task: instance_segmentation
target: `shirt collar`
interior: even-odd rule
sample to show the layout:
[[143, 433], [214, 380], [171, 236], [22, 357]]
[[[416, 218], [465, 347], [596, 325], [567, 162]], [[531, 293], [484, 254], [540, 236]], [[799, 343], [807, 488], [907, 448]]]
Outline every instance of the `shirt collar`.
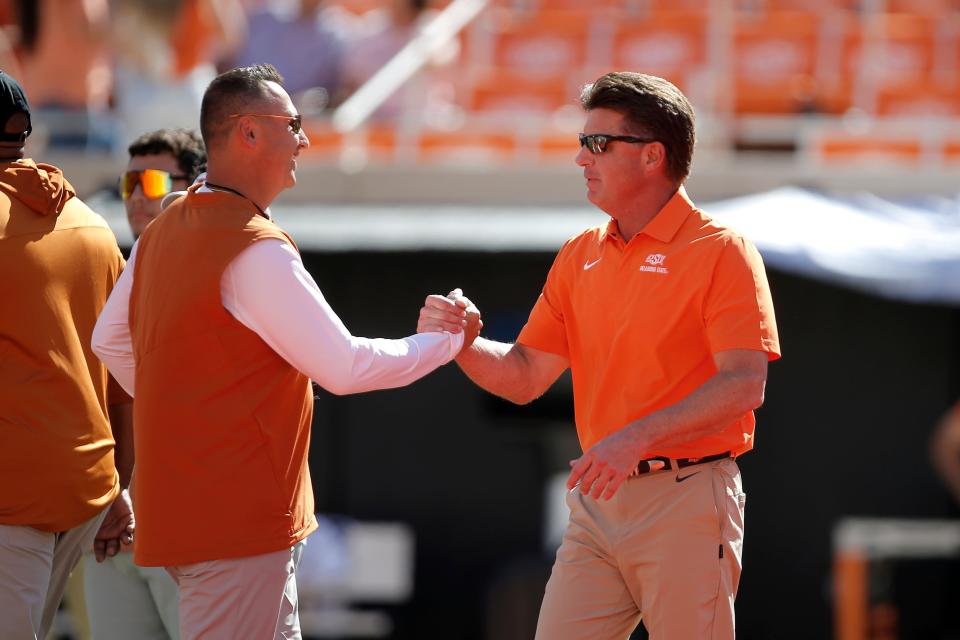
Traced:
[[[671, 198], [656, 215], [640, 232], [662, 242], [668, 242], [672, 240], [688, 216], [696, 208], [687, 194], [682, 184]], [[618, 225], [615, 219], [611, 219], [608, 223], [604, 234], [605, 238], [621, 238]]]

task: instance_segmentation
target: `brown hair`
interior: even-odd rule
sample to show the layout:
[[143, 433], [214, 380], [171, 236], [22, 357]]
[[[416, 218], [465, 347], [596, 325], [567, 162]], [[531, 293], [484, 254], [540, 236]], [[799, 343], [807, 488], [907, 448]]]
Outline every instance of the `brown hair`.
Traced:
[[621, 113], [633, 134], [654, 138], [663, 144], [666, 150], [668, 176], [680, 183], [689, 175], [695, 141], [695, 115], [692, 105], [678, 88], [664, 79], [654, 76], [631, 72], [612, 72], [603, 76], [593, 83], [584, 86], [581, 93], [581, 105], [587, 111], [598, 108], [605, 108]]
[[250, 103], [268, 96], [265, 82], [274, 82], [282, 85], [283, 79], [275, 67], [269, 64], [257, 64], [252, 66], [235, 68], [217, 76], [206, 89], [201, 103], [200, 128], [203, 139], [209, 150], [212, 141], [229, 127], [229, 115], [239, 113], [250, 108]]
[[170, 153], [176, 160], [181, 172], [187, 176], [187, 182], [192, 183], [200, 172], [205, 171], [207, 158], [204, 144], [200, 137], [195, 131], [188, 129], [162, 129], [144, 134], [129, 145], [128, 152], [131, 157]]

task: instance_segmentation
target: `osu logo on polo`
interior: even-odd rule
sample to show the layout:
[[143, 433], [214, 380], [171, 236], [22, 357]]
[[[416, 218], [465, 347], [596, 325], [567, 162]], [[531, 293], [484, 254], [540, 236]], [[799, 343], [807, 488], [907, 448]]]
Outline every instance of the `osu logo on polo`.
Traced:
[[669, 269], [661, 265], [665, 262], [666, 256], [660, 253], [654, 253], [648, 255], [645, 260], [646, 264], [641, 266], [639, 270], [643, 272], [647, 272], [663, 274], [667, 274]]

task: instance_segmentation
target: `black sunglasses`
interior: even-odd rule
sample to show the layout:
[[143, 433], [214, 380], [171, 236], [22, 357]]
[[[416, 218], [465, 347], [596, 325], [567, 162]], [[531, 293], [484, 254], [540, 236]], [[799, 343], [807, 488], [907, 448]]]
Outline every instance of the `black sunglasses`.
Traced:
[[581, 147], [586, 146], [592, 153], [597, 154], [603, 153], [606, 149], [609, 142], [614, 141], [619, 141], [634, 144], [643, 144], [657, 141], [651, 138], [643, 138], [631, 136], [627, 136], [607, 134], [579, 134], [579, 142]]

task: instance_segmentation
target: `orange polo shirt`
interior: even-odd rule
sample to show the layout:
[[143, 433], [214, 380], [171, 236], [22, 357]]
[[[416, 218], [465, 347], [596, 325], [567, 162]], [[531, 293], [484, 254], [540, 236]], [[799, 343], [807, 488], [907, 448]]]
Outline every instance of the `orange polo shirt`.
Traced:
[[[543, 290], [516, 342], [533, 348], [561, 355], [569, 359], [573, 379], [576, 425], [583, 450], [631, 422], [682, 400], [716, 373], [713, 354], [733, 348], [766, 351], [772, 361], [781, 355], [772, 302], [761, 256], [749, 241], [694, 207], [682, 187], [649, 224], [627, 243], [623, 240], [613, 219], [605, 226], [594, 227], [569, 240], [556, 257]], [[730, 451], [739, 454], [752, 448], [755, 420], [750, 411], [706, 438], [649, 453], [674, 458], [700, 457]]]
[[270, 237], [294, 244], [277, 225], [263, 217], [249, 200], [229, 193], [195, 193], [195, 186], [148, 226], [139, 241], [129, 306], [129, 321], [136, 364], [134, 422], [137, 461], [134, 487], [137, 522], [136, 564], [147, 566], [170, 566], [262, 554], [290, 548], [317, 528], [307, 459], [314, 398], [309, 380], [223, 307], [220, 290], [222, 272], [233, 259], [253, 242]]
[[33, 527], [42, 531], [61, 532], [85, 522], [108, 506], [120, 490], [114, 463], [114, 441], [107, 413], [108, 403], [130, 402], [92, 352], [90, 344], [94, 324], [124, 265], [115, 237], [106, 222], [77, 198], [72, 187], [56, 167], [27, 160], [0, 163], [0, 299], [4, 302], [0, 316], [0, 524]]

